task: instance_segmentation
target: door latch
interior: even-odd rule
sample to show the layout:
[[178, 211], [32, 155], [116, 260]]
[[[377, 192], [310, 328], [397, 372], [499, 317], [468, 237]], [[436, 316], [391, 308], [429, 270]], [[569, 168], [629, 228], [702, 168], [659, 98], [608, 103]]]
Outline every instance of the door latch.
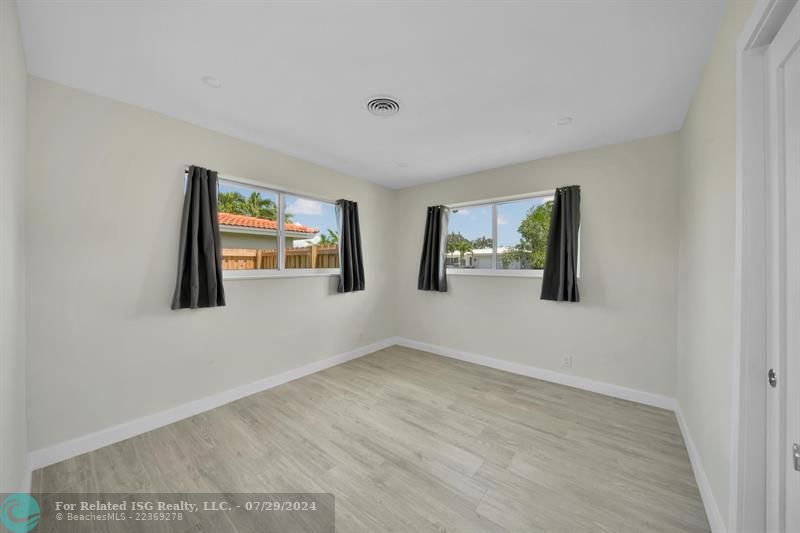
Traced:
[[794, 442], [793, 447], [793, 455], [794, 467], [795, 471], [800, 471], [800, 444]]
[[768, 379], [769, 385], [773, 388], [775, 388], [777, 384], [777, 377], [775, 372], [774, 369], [770, 368], [768, 374]]

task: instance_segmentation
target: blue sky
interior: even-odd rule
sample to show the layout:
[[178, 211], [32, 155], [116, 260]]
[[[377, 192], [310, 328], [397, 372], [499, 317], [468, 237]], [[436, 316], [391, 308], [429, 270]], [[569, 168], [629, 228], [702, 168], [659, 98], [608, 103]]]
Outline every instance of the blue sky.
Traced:
[[336, 218], [335, 205], [316, 201], [285, 194], [286, 212], [293, 215], [292, 222], [319, 229], [322, 233], [327, 234], [329, 229], [338, 233]]
[[[334, 205], [298, 197], [285, 193], [286, 212], [292, 214], [292, 222], [315, 228], [326, 234], [328, 229], [337, 232], [337, 225]], [[247, 198], [255, 189], [223, 182], [219, 182], [219, 192], [238, 192]], [[277, 194], [263, 190], [257, 190], [263, 198], [268, 198], [277, 204]]]
[[[517, 229], [528, 211], [532, 207], [540, 205], [552, 198], [549, 197], [539, 197], [504, 203], [497, 205], [498, 225], [498, 246], [513, 246], [520, 242], [519, 235]], [[492, 212], [491, 205], [471, 206], [451, 211], [449, 217], [449, 233], [461, 233], [466, 239], [473, 240], [481, 236], [492, 237]]]

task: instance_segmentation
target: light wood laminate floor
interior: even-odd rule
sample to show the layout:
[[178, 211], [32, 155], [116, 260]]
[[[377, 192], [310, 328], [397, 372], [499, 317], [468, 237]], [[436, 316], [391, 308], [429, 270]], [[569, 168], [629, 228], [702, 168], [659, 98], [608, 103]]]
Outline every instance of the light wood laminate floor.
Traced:
[[709, 528], [682, 436], [672, 412], [490, 369], [402, 347], [392, 347], [110, 446], [34, 472], [34, 492], [332, 492], [336, 499], [336, 523], [338, 532], [427, 531], [502, 532], [706, 532]]

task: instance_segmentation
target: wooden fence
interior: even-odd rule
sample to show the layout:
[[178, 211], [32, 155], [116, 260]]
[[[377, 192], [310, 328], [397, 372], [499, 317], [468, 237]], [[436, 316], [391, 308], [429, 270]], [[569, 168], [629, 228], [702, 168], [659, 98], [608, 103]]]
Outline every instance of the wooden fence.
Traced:
[[[285, 269], [318, 268], [339, 268], [338, 245], [325, 245], [300, 248], [286, 248]], [[277, 249], [242, 249], [226, 248], [222, 250], [223, 260], [223, 270], [277, 269]]]

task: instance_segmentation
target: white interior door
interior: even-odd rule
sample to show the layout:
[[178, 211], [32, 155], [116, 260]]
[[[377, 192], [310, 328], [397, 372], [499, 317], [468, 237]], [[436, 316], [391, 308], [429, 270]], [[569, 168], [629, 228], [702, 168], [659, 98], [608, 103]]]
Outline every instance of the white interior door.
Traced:
[[768, 49], [768, 67], [770, 144], [769, 174], [772, 185], [771, 242], [773, 267], [770, 271], [772, 292], [767, 319], [772, 339], [768, 348], [770, 363], [777, 375], [777, 386], [769, 389], [767, 449], [768, 454], [767, 509], [769, 530], [788, 533], [800, 533], [800, 458], [794, 460], [795, 452], [800, 457], [800, 4], [795, 6]]

